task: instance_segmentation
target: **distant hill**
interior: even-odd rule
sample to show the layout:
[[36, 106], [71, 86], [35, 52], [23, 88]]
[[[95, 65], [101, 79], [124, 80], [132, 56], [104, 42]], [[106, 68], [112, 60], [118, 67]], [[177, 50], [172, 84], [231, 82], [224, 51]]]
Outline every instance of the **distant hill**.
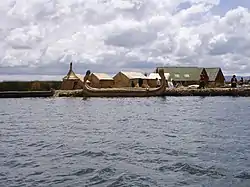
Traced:
[[[237, 76], [238, 81], [241, 77], [243, 77], [244, 80], [250, 80], [250, 76], [241, 76]], [[233, 76], [225, 76], [225, 78], [226, 82], [230, 82], [232, 77]]]

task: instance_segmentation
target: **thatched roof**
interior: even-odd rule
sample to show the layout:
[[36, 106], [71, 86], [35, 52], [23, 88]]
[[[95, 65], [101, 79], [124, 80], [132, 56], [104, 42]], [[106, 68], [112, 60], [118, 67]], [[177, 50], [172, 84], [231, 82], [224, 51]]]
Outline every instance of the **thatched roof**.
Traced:
[[67, 76], [63, 77], [63, 80], [76, 80], [80, 79], [82, 82], [84, 79], [84, 77], [83, 76], [79, 74], [72, 73], [69, 75], [65, 75]]
[[143, 73], [139, 72], [127, 72], [121, 71], [120, 73], [124, 74], [124, 75], [130, 79], [147, 79], [147, 78]]
[[[148, 77], [148, 79], [157, 79], [155, 78], [161, 79], [160, 75], [157, 73], [150, 73]], [[164, 73], [166, 80], [168, 80], [170, 76], [170, 74], [168, 73]]]
[[195, 67], [158, 67], [157, 69], [156, 67], [156, 72], [158, 72], [158, 70], [162, 68], [162, 70], [163, 68], [165, 73], [169, 73], [170, 75], [170, 77], [169, 78], [176, 81], [199, 81], [200, 77], [200, 75], [204, 69], [205, 68]]
[[217, 76], [218, 76], [219, 73], [222, 73], [223, 77], [224, 76], [221, 69], [222, 68], [216, 67], [212, 68], [205, 68], [206, 71], [208, 75], [209, 79], [209, 81], [215, 81]]
[[91, 73], [98, 78], [100, 80], [113, 80], [113, 78], [107, 74], [105, 73]]
[[79, 78], [82, 82], [84, 79], [84, 77], [82, 75], [78, 74], [75, 73], [72, 68], [72, 63], [70, 63], [70, 67], [68, 72], [66, 76], [63, 77], [63, 80], [79, 80]]
[[72, 79], [70, 80], [75, 79], [79, 79], [77, 75], [72, 71], [70, 72], [64, 77], [62, 78], [65, 79]]

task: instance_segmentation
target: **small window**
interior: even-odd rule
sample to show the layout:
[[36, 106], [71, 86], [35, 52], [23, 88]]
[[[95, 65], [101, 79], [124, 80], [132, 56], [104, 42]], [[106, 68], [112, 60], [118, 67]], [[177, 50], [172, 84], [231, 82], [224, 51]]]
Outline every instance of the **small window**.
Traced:
[[181, 76], [178, 74], [174, 74], [175, 77], [178, 78]]
[[188, 74], [184, 74], [185, 79], [186, 78], [189, 78], [191, 76]]

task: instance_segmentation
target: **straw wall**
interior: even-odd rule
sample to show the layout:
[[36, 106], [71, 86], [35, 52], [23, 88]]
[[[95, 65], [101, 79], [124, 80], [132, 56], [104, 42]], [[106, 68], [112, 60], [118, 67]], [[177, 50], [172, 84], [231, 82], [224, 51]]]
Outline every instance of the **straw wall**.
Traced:
[[68, 90], [81, 89], [83, 85], [83, 82], [79, 79], [64, 79], [62, 83], [61, 88], [63, 90]]

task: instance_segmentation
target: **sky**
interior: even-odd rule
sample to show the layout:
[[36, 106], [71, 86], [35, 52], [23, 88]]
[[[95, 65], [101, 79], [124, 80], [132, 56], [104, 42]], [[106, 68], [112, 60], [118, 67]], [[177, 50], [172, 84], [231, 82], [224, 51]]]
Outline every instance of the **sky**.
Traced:
[[221, 67], [225, 74], [250, 75], [250, 0], [244, 0], [115, 0], [5, 0], [0, 2], [0, 77], [5, 80], [7, 76], [16, 76], [21, 75], [27, 78], [36, 75], [42, 77], [58, 77], [67, 73], [71, 60], [75, 72], [84, 74], [88, 69], [94, 72], [115, 73], [121, 71], [134, 71], [151, 72], [158, 66], [188, 66]]

